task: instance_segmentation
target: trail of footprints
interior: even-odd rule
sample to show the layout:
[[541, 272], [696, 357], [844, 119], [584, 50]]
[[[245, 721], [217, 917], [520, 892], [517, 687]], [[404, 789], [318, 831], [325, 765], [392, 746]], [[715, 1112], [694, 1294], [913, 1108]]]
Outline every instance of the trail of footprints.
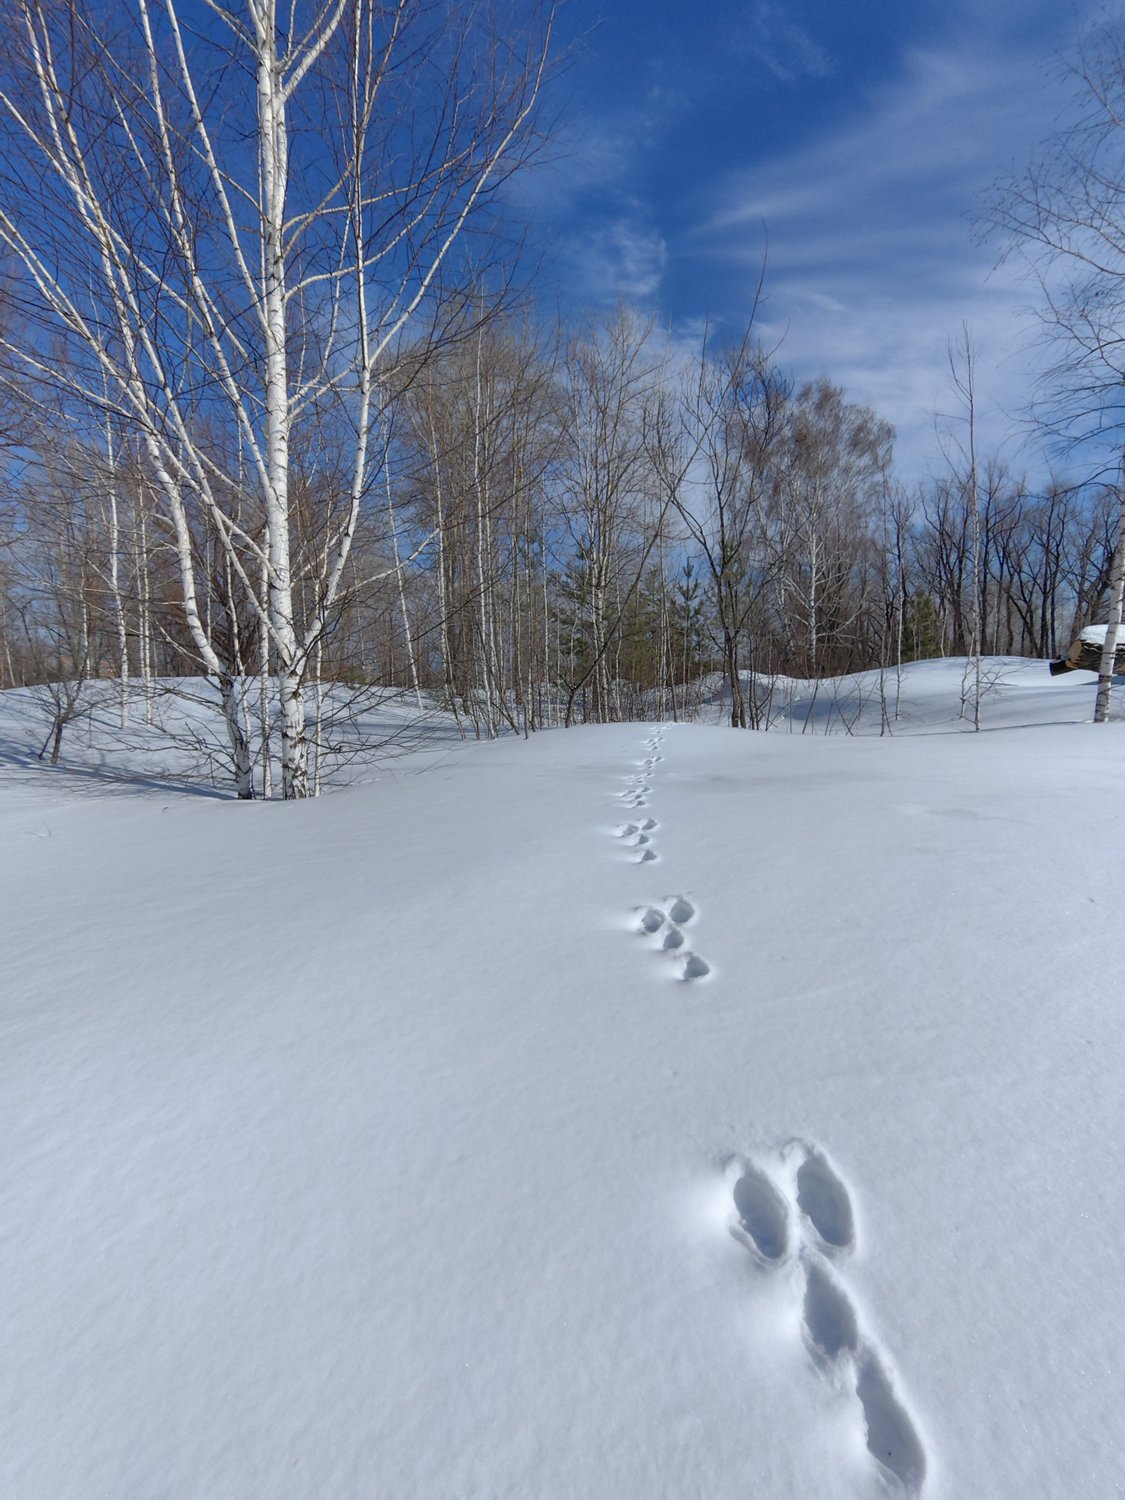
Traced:
[[[926, 1454], [912, 1421], [897, 1396], [874, 1339], [864, 1332], [855, 1308], [831, 1264], [847, 1256], [855, 1246], [855, 1221], [849, 1193], [818, 1146], [794, 1141], [782, 1151], [776, 1176], [751, 1159], [735, 1159], [730, 1170], [733, 1209], [732, 1232], [759, 1266], [771, 1271], [795, 1260], [801, 1281], [802, 1337], [815, 1366], [854, 1391], [865, 1427], [866, 1445], [883, 1479], [900, 1494], [920, 1496], [926, 1473]], [[711, 974], [709, 963], [688, 948], [687, 929], [696, 921], [697, 909], [684, 895], [670, 895], [658, 903], [635, 908], [636, 930], [660, 955], [678, 962], [682, 981], [697, 981]], [[647, 810], [664, 731], [662, 726], [645, 744], [647, 754], [618, 796], [632, 812]], [[659, 859], [654, 837], [660, 826], [656, 818], [645, 816], [618, 826], [617, 836], [635, 856], [635, 863], [648, 864]]]
[[[739, 1158], [731, 1164], [732, 1232], [758, 1266], [770, 1271], [795, 1261], [799, 1276], [803, 1340], [815, 1366], [854, 1392], [863, 1420], [867, 1447], [882, 1477], [899, 1495], [920, 1496], [926, 1473], [926, 1454], [912, 1421], [897, 1396], [875, 1341], [863, 1329], [855, 1308], [833, 1265], [853, 1251], [856, 1235], [854, 1214], [847, 1190], [819, 1147], [794, 1141], [781, 1152], [778, 1173], [771, 1174], [755, 1161]], [[683, 981], [697, 981], [711, 974], [709, 963], [689, 949], [687, 932], [698, 916], [693, 903], [682, 895], [670, 895], [658, 903], [635, 908], [636, 930], [662, 957], [676, 961]], [[625, 777], [626, 789], [617, 795], [632, 813], [647, 810], [664, 731], [662, 726], [645, 744], [647, 755], [636, 771]], [[650, 815], [619, 825], [617, 835], [640, 865], [658, 860], [654, 837], [661, 825]]]
[[[639, 923], [637, 930], [645, 937], [654, 938], [657, 952], [677, 960], [682, 981], [693, 981], [706, 977], [711, 971], [708, 962], [687, 948], [684, 930], [696, 917], [695, 907], [681, 895], [664, 897], [663, 904], [635, 908]], [[653, 773], [663, 759], [660, 753], [664, 731], [662, 726], [644, 743], [647, 754], [637, 771], [625, 777], [626, 790], [617, 795], [632, 812], [647, 809]], [[635, 855], [635, 863], [648, 864], [658, 860], [654, 836], [660, 825], [652, 816], [619, 825], [617, 835]]]
[[696, 912], [693, 904], [681, 895], [666, 897], [662, 905], [651, 905], [637, 908], [638, 930], [642, 935], [654, 939], [657, 951], [675, 958], [681, 966], [681, 977], [685, 982], [705, 978], [710, 972], [710, 965], [702, 957], [686, 948], [685, 928], [695, 920]]
[[874, 1340], [864, 1332], [854, 1306], [831, 1264], [849, 1255], [855, 1244], [854, 1214], [848, 1192], [819, 1147], [793, 1141], [782, 1153], [781, 1167], [791, 1186], [789, 1193], [759, 1163], [739, 1158], [730, 1167], [733, 1207], [732, 1232], [761, 1268], [776, 1269], [795, 1256], [802, 1286], [802, 1336], [812, 1360], [822, 1371], [854, 1390], [866, 1429], [866, 1447], [896, 1493], [919, 1496], [926, 1474], [926, 1453], [910, 1418], [898, 1398]]
[[638, 850], [637, 863], [645, 863], [653, 861], [658, 857], [653, 846], [652, 835], [659, 826], [655, 819], [647, 818], [639, 823], [627, 823], [618, 830], [618, 836], [627, 841], [628, 846]]

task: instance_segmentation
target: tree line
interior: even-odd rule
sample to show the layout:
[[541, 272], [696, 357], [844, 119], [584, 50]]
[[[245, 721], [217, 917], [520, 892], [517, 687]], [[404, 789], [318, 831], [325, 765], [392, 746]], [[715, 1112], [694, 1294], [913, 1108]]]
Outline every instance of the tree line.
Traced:
[[693, 712], [719, 682], [732, 726], [763, 727], [778, 676], [817, 680], [935, 655], [1054, 654], [1113, 596], [1118, 495], [1110, 486], [1056, 482], [1036, 488], [975, 449], [971, 346], [953, 368], [972, 441], [930, 482], [908, 492], [894, 477], [892, 428], [825, 378], [798, 385], [749, 323], [735, 339], [709, 330], [692, 348], [628, 309], [547, 324], [517, 275], [505, 186], [540, 150], [553, 18], [548, 7], [341, 0], [228, 8], [166, 0], [20, 0], [5, 7], [7, 48], [0, 62], [0, 238], [8, 265], [0, 355], [8, 486], [0, 524], [0, 687], [50, 684], [55, 753], [87, 683], [117, 681], [121, 715], [149, 714], [159, 681], [207, 682], [219, 703], [237, 796], [314, 794], [335, 729], [375, 687], [438, 702], [474, 735]]
[[[1056, 655], [1105, 603], [1114, 551], [1116, 494], [1105, 486], [1030, 488], [996, 461], [984, 461], [975, 484], [953, 471], [909, 492], [894, 480], [891, 428], [826, 380], [796, 386], [751, 336], [725, 348], [673, 349], [648, 323], [625, 311], [546, 337], [529, 318], [494, 317], [400, 365], [402, 388], [385, 420], [377, 479], [358, 507], [347, 565], [325, 606], [341, 480], [331, 449], [298, 446], [290, 480], [293, 630], [316, 641], [307, 669], [308, 684], [381, 685], [435, 698], [475, 735], [691, 712], [719, 676], [733, 725], [759, 727], [767, 682], [778, 675], [815, 680], [942, 654]], [[256, 539], [264, 522], [249, 488], [225, 498], [244, 535], [221, 536], [200, 506], [185, 519], [195, 617], [184, 607], [182, 554], [141, 451], [109, 422], [101, 441], [52, 428], [25, 467], [4, 559], [1, 679], [10, 688], [53, 677], [113, 679], [138, 686], [219, 669], [229, 683], [252, 777], [251, 739], [276, 735], [278, 651], [262, 609], [268, 582]]]

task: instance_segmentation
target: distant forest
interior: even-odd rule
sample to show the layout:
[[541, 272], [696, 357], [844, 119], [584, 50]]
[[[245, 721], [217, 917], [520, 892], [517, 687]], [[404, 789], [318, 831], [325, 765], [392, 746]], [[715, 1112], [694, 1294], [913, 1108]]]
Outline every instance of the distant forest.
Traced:
[[[483, 734], [571, 719], [603, 721], [638, 717], [661, 687], [686, 705], [700, 678], [712, 673], [828, 677], [912, 659], [972, 653], [1054, 656], [1105, 607], [1114, 547], [1117, 494], [1105, 486], [1030, 488], [996, 461], [979, 462], [975, 492], [963, 471], [908, 491], [894, 480], [892, 429], [827, 381], [797, 387], [753, 343], [686, 356], [665, 346], [648, 323], [624, 312], [545, 339], [528, 320], [500, 317], [396, 364], [403, 387], [382, 417], [381, 452], [359, 512], [345, 576], [316, 642], [315, 677], [429, 690]], [[124, 434], [85, 441], [61, 424], [22, 434], [23, 478], [11, 509], [3, 567], [3, 686], [22, 686], [51, 673], [165, 678], [207, 671], [184, 616], [177, 555], [144, 461]], [[262, 519], [253, 491], [224, 497], [233, 533], [228, 546], [196, 505], [189, 510], [193, 576], [207, 641], [235, 678], [274, 671], [258, 605]], [[303, 637], [322, 602], [335, 531], [347, 504], [343, 459], [320, 431], [294, 432], [290, 477], [295, 625]]]
[[892, 428], [828, 380], [796, 384], [754, 326], [676, 339], [630, 308], [552, 320], [536, 313], [550, 291], [518, 276], [505, 187], [543, 149], [551, 51], [549, 8], [301, 5], [251, 5], [244, 20], [215, 7], [192, 30], [173, 7], [24, 3], [0, 64], [6, 150], [0, 168], [0, 234], [7, 270], [0, 344], [7, 479], [0, 521], [0, 686], [207, 677], [222, 704], [240, 796], [256, 792], [250, 723], [276, 754], [284, 796], [309, 794], [308, 749], [324, 684], [376, 685], [431, 695], [476, 735], [645, 716], [659, 702], [689, 711], [703, 679], [724, 675], [733, 726], [757, 726], [753, 674], [821, 678], [937, 655], [1054, 655], [1112, 604], [1119, 493], [1103, 483], [1028, 482], [976, 447], [974, 352], [967, 334], [950, 359], [957, 432], [929, 482], [908, 490], [895, 477]]

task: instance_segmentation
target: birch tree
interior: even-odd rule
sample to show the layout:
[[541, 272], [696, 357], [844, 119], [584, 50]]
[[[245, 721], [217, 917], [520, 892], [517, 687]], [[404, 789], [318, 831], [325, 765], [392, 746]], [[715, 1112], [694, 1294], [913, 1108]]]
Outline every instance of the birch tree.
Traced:
[[[277, 679], [283, 796], [309, 795], [305, 688], [325, 630], [348, 579], [352, 544], [380, 486], [384, 408], [397, 391], [400, 350], [441, 328], [446, 305], [460, 295], [470, 257], [477, 280], [498, 243], [486, 234], [502, 183], [533, 149], [550, 29], [549, 13], [518, 22], [489, 6], [441, 7], [418, 0], [249, 1], [225, 7], [211, 0], [7, 0], [0, 100], [6, 118], [0, 235], [65, 357], [59, 360], [45, 340], [7, 345], [30, 379], [59, 386], [70, 401], [94, 407], [133, 437], [144, 453], [165, 532], [177, 555], [182, 614], [203, 668], [220, 690], [241, 796], [253, 795], [253, 772], [242, 726], [239, 661], [221, 653], [207, 628], [195, 534], [203, 526], [227, 576], [257, 617]], [[331, 432], [335, 446], [319, 547], [295, 547], [293, 477], [308, 432]]]
[[962, 433], [947, 450], [947, 458], [963, 496], [963, 508], [968, 521], [969, 567], [970, 574], [968, 655], [962, 681], [961, 714], [963, 719], [971, 699], [974, 730], [980, 731], [981, 723], [983, 632], [984, 624], [980, 491], [977, 440], [976, 352], [968, 326], [963, 324], [960, 341], [948, 347], [948, 360], [952, 385], [961, 407], [959, 415]]

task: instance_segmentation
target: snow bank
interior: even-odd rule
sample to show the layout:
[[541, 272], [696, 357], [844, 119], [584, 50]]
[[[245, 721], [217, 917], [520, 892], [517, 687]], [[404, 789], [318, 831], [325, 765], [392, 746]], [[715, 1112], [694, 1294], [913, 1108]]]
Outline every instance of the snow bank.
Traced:
[[[316, 804], [240, 804], [136, 786], [123, 798], [47, 776], [25, 796], [26, 765], [0, 772], [6, 948], [0, 1122], [5, 1184], [0, 1234], [0, 1492], [24, 1500], [310, 1500], [602, 1500], [833, 1500], [893, 1493], [949, 1499], [1112, 1494], [1119, 1483], [1125, 1309], [1123, 1016], [1111, 862], [1125, 811], [1120, 727], [1069, 723], [1007, 728], [998, 709], [994, 732], [864, 737], [630, 725], [559, 732], [402, 761]], [[950, 667], [912, 672], [915, 726], [956, 711]], [[997, 704], [1063, 702], [1087, 717], [1089, 695], [1026, 678]]]
[[[1085, 627], [1080, 633], [1078, 638], [1086, 643], [1104, 647], [1106, 634], [1109, 627], [1105, 624], [1096, 624]], [[1119, 635], [1125, 638], [1125, 630], [1119, 630]]]

